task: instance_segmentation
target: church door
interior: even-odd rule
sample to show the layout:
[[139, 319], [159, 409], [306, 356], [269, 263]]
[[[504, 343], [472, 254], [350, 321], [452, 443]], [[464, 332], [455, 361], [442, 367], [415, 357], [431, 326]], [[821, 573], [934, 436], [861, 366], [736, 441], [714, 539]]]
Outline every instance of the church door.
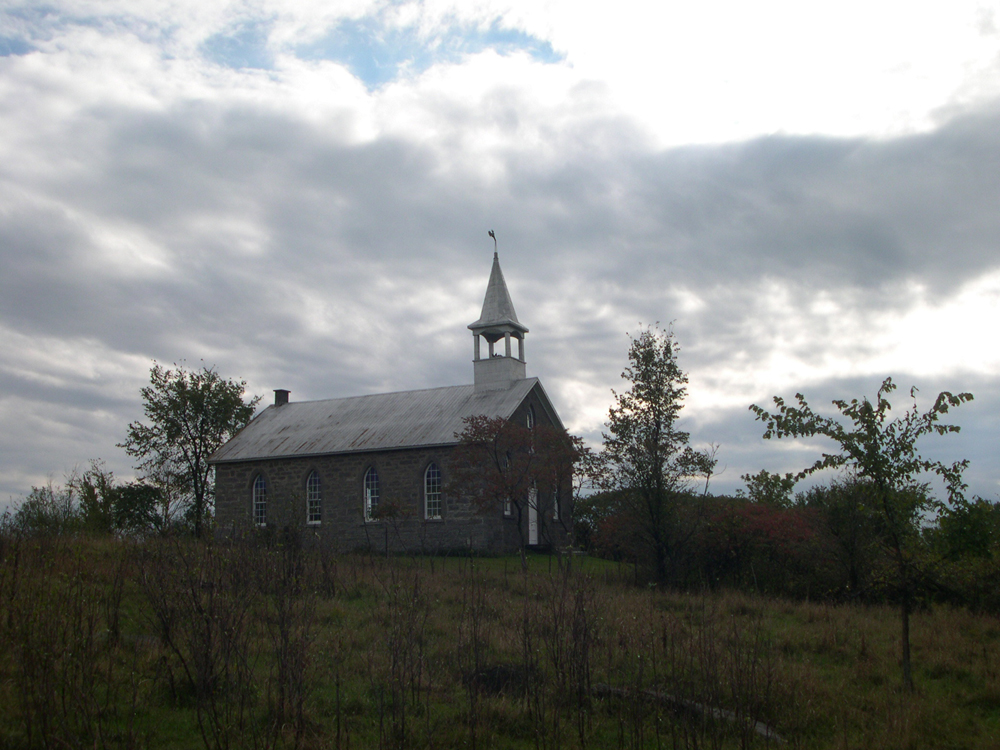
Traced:
[[529, 491], [528, 498], [528, 543], [530, 547], [538, 544], [538, 502], [537, 489], [533, 488]]

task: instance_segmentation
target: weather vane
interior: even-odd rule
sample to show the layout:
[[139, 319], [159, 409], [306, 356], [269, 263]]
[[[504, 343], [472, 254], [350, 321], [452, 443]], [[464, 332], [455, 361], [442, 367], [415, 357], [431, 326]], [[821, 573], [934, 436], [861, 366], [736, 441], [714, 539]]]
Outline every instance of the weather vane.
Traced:
[[488, 231], [488, 235], [492, 238], [494, 239], [495, 249], [495, 256], [497, 253], [497, 242], [495, 234], [493, 230], [492, 229]]

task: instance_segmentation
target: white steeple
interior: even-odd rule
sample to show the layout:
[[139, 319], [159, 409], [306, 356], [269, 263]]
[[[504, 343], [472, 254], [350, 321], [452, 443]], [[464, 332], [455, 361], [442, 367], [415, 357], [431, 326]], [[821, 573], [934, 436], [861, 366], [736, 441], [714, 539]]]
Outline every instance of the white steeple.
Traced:
[[[524, 335], [530, 330], [519, 322], [499, 263], [496, 251], [480, 318], [468, 326], [474, 336], [474, 382], [477, 390], [482, 389], [488, 390], [507, 387], [511, 381], [525, 379], [525, 358]], [[480, 336], [487, 340], [489, 357], [481, 358]], [[495, 351], [495, 344], [504, 339], [503, 353]], [[511, 338], [518, 341], [516, 358], [512, 352]]]

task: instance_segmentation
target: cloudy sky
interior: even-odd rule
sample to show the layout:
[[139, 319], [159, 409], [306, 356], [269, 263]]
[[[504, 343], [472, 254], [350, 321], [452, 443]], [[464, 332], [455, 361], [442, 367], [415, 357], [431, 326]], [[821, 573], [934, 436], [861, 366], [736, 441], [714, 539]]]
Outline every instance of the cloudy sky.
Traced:
[[472, 382], [470, 323], [478, 317], [497, 233], [501, 260], [520, 320], [528, 326], [528, 374], [540, 376], [569, 428], [597, 445], [632, 333], [647, 324], [673, 325], [691, 381], [683, 422], [697, 445], [719, 444], [716, 492], [737, 489], [745, 472], [798, 469], [813, 460], [815, 445], [765, 441], [747, 406], [801, 390], [821, 410], [833, 399], [873, 394], [886, 375], [897, 381], [900, 410], [912, 384], [922, 408], [941, 390], [972, 391], [976, 399], [953, 414], [963, 433], [924, 444], [926, 454], [946, 461], [968, 456], [971, 491], [996, 500], [1000, 488], [1000, 3], [618, 2], [512, 0], [396, 2], [132, 0], [1, 1], [0, 25], [0, 504], [98, 457], [125, 478], [131, 461], [116, 445], [142, 410], [139, 395], [153, 361], [213, 366], [269, 400], [275, 387], [303, 400]]

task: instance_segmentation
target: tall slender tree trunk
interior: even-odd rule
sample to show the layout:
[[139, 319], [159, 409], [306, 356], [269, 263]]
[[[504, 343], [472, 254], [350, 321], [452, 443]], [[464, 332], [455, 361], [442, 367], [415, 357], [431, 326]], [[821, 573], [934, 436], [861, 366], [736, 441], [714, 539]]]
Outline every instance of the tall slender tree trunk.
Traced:
[[903, 544], [901, 532], [897, 524], [897, 518], [893, 508], [889, 501], [889, 492], [884, 486], [880, 486], [881, 506], [889, 525], [891, 548], [898, 570], [899, 591], [901, 596], [900, 612], [901, 616], [901, 658], [904, 689], [910, 692], [914, 692], [914, 684], [912, 674], [910, 639], [910, 616], [912, 609], [912, 588], [906, 558], [903, 551]]
[[901, 608], [901, 620], [902, 628], [901, 637], [903, 680], [905, 689], [911, 693], [915, 690], [912, 675], [910, 647], [910, 616], [911, 606], [908, 592], [903, 595], [903, 602]]
[[203, 507], [203, 502], [196, 498], [195, 503], [194, 533], [195, 537], [200, 540], [203, 535], [202, 523]]
[[655, 555], [656, 577], [656, 582], [660, 585], [665, 585], [667, 581], [667, 555], [664, 546], [659, 539], [656, 543]]
[[910, 638], [910, 617], [912, 610], [912, 601], [910, 581], [905, 561], [902, 556], [901, 550], [897, 550], [900, 569], [900, 580], [902, 584], [901, 611], [901, 655], [904, 689], [912, 693], [915, 689], [912, 674]]

